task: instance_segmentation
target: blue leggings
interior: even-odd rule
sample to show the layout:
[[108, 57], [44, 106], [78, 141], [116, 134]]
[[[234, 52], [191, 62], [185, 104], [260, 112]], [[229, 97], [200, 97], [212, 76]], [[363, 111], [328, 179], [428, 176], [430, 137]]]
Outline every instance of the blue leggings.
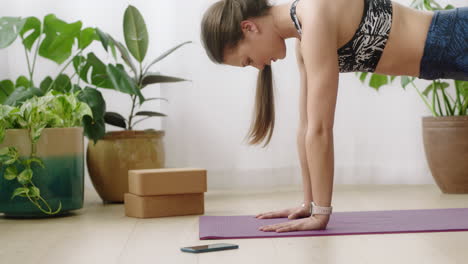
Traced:
[[428, 80], [441, 79], [446, 79], [463, 80], [468, 81], [468, 6], [449, 10], [439, 10], [435, 11], [428, 33], [420, 66], [420, 74], [419, 78]]

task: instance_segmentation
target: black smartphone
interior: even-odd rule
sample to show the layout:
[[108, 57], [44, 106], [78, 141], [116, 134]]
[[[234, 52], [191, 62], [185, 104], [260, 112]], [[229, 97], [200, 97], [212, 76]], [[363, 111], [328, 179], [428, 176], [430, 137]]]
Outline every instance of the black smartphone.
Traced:
[[201, 245], [188, 247], [184, 247], [180, 250], [184, 252], [197, 253], [225, 250], [233, 249], [237, 249], [239, 246], [234, 244], [224, 243], [215, 243], [217, 244]]

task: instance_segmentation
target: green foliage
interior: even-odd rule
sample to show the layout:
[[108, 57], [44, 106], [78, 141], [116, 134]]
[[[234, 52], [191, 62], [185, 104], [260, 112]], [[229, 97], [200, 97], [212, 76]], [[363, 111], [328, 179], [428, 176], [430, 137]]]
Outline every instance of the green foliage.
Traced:
[[124, 14], [123, 26], [124, 30], [125, 42], [130, 52], [137, 61], [141, 63], [145, 57], [148, 47], [148, 34], [145, 22], [143, 18], [138, 9], [130, 5], [126, 10]]
[[[7, 166], [3, 175], [5, 179], [10, 181], [15, 180], [22, 186], [15, 189], [11, 199], [17, 196], [26, 197], [33, 203], [43, 212], [47, 214], [54, 214], [60, 211], [61, 205], [54, 213], [47, 203], [40, 195], [40, 190], [33, 184], [32, 179], [34, 174], [31, 164], [36, 162], [44, 169], [44, 164], [40, 158], [36, 156], [36, 150], [35, 146], [40, 138], [43, 129], [51, 127], [57, 128], [64, 127], [73, 127], [80, 126], [84, 116], [92, 118], [93, 114], [91, 108], [84, 102], [78, 100], [78, 96], [84, 92], [80, 91], [70, 94], [63, 94], [57, 91], [49, 91], [46, 95], [39, 97], [35, 96], [23, 102], [20, 106], [16, 107], [5, 105], [0, 105], [0, 144], [4, 139], [6, 130], [11, 128], [28, 129], [30, 138], [32, 145], [32, 153], [28, 159], [21, 159], [16, 147], [5, 147], [0, 150], [0, 168], [3, 165]], [[43, 209], [40, 205], [40, 201], [48, 207], [48, 210]], [[21, 172], [17, 171], [20, 163], [24, 168]]]
[[[44, 17], [43, 23], [36, 17], [19, 18], [9, 17], [0, 17], [0, 48], [5, 48], [11, 45], [19, 36], [24, 47], [28, 69], [29, 76], [21, 75], [14, 81], [8, 79], [0, 81], [0, 143], [4, 140], [6, 129], [28, 129], [32, 151], [29, 158], [20, 158], [17, 149], [13, 147], [0, 148], [0, 168], [5, 167], [3, 177], [10, 181], [16, 180], [21, 187], [15, 189], [11, 198], [20, 197], [26, 197], [43, 212], [47, 214], [57, 214], [61, 209], [61, 202], [56, 211], [52, 210], [48, 204], [41, 196], [39, 190], [32, 181], [34, 173], [32, 164], [37, 163], [40, 167], [44, 168], [43, 160], [36, 156], [36, 145], [44, 128], [78, 127], [83, 126], [85, 135], [95, 142], [104, 136], [105, 130], [104, 121], [105, 103], [101, 94], [97, 89], [87, 87], [82, 90], [79, 85], [80, 77], [76, 77], [76, 83], [72, 80], [76, 73], [71, 77], [63, 72], [73, 61], [77, 74], [87, 72], [86, 65], [94, 65], [93, 56], [88, 60], [79, 55], [98, 37], [94, 28], [81, 29], [82, 25], [81, 21], [67, 23], [50, 14]], [[55, 62], [59, 65], [65, 64], [55, 77], [47, 76], [40, 83], [39, 88], [34, 85], [34, 73], [37, 55]]]
[[[79, 87], [80, 77], [86, 78], [88, 72], [92, 67], [93, 73], [91, 83], [99, 86], [111, 86], [111, 81], [106, 78], [106, 66], [92, 53], [86, 58], [80, 55], [94, 41], [98, 39], [98, 35], [95, 29], [90, 27], [82, 29], [82, 21], [68, 23], [58, 18], [52, 13], [44, 17], [43, 22], [35, 17], [22, 18], [18, 17], [0, 17], [0, 48], [5, 48], [12, 44], [16, 38], [20, 37], [24, 46], [29, 76], [19, 76], [15, 82], [7, 79], [0, 81], [0, 103], [5, 105], [16, 106], [20, 105], [26, 100], [35, 96], [40, 97], [51, 91], [57, 91], [63, 93], [73, 93], [82, 89]], [[34, 73], [37, 55], [55, 62], [59, 65], [64, 64], [55, 77], [47, 76], [41, 81], [38, 88], [34, 83]], [[99, 116], [95, 115], [93, 119], [85, 121], [85, 135], [89, 135], [95, 142], [105, 134], [104, 117], [104, 112]], [[76, 73], [72, 76], [63, 73], [72, 62]], [[105, 106], [105, 102], [97, 89], [99, 103], [93, 104], [93, 108]], [[73, 78], [76, 74], [80, 75], [74, 80]], [[93, 110], [98, 113], [103, 111]]]
[[[131, 111], [128, 120], [118, 113], [112, 112], [105, 113], [104, 121], [108, 124], [130, 130], [137, 123], [149, 117], [160, 116], [166, 116], [160, 113], [146, 117], [135, 122], [132, 120], [139, 115], [135, 114], [136, 100], [138, 97], [140, 106], [146, 101], [165, 98], [157, 98], [145, 99], [140, 90], [151, 84], [187, 81], [186, 79], [162, 75], [149, 72], [149, 69], [161, 60], [179, 48], [191, 42], [187, 41], [176, 46], [165, 52], [145, 67], [142, 66], [146, 55], [149, 44], [149, 38], [144, 18], [136, 7], [129, 5], [124, 13], [123, 20], [123, 29], [125, 45], [100, 29], [96, 27], [96, 33], [100, 42], [105, 50], [112, 53], [116, 63], [106, 65], [103, 63], [90, 58], [88, 53], [88, 63], [92, 64], [84, 67], [84, 72], [80, 72], [79, 76], [87, 83], [94, 84], [100, 87], [112, 89], [124, 93], [129, 94], [132, 101]], [[120, 52], [120, 57], [125, 65], [120, 64], [117, 60], [116, 51]], [[93, 69], [90, 76], [88, 72], [91, 67]]]
[[7, 47], [12, 43], [14, 42], [18, 35], [24, 25], [25, 21], [20, 18], [14, 17], [4, 17], [0, 18], [0, 49], [3, 48]]
[[[423, 92], [419, 91], [419, 90], [414, 83], [416, 77], [404, 76], [400, 76], [400, 84], [404, 90], [410, 84], [414, 87], [428, 108], [430, 109], [433, 116], [442, 116], [467, 115], [468, 101], [467, 93], [468, 82], [464, 81], [453, 80], [456, 94], [456, 99], [453, 99], [445, 90], [450, 86], [449, 83], [438, 80], [435, 80], [425, 88]], [[397, 76], [387, 76], [373, 73], [363, 72], [361, 73], [355, 73], [363, 84], [369, 79], [368, 85], [378, 91], [383, 86], [392, 83]], [[411, 7], [418, 9], [430, 11], [454, 9], [454, 6], [450, 5], [443, 7], [434, 0], [412, 0]]]

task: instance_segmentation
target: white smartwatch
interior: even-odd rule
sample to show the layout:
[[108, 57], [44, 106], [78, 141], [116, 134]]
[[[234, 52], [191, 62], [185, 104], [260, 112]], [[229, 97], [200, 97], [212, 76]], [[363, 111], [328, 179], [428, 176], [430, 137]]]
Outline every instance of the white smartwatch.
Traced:
[[[332, 207], [325, 207], [317, 206], [312, 200], [310, 210], [310, 214], [311, 216], [317, 214], [321, 214], [330, 215], [332, 212]], [[303, 202], [302, 207], [306, 206], [305, 205]]]

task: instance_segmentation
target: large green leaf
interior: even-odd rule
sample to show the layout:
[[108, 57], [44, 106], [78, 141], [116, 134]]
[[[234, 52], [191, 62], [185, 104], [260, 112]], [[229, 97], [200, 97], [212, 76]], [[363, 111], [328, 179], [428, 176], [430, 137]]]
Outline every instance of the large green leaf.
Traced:
[[169, 83], [173, 82], [190, 81], [185, 79], [174, 77], [161, 75], [152, 73], [147, 73], [143, 78], [142, 82], [142, 86], [143, 88], [148, 85], [150, 84], [161, 83]]
[[16, 106], [20, 104], [26, 100], [33, 97], [34, 96], [43, 96], [44, 94], [40, 89], [32, 87], [27, 88], [22, 86], [17, 88], [16, 88], [4, 102], [3, 104], [12, 106]]
[[89, 87], [85, 87], [79, 95], [78, 93], [78, 99], [81, 101], [86, 103], [90, 107], [94, 117], [87, 116], [89, 115], [84, 116], [82, 121], [84, 129], [84, 135], [90, 139], [94, 141], [95, 145], [99, 139], [103, 138], [105, 134], [105, 130], [104, 115], [106, 108], [106, 104], [104, 99], [101, 93], [96, 89]]
[[98, 40], [98, 37], [94, 28], [91, 28], [89, 27], [84, 29], [80, 32], [78, 44], [79, 49], [83, 49], [82, 50], [89, 46], [94, 40]]
[[156, 63], [163, 59], [172, 53], [176, 50], [184, 45], [189, 44], [187, 43], [192, 43], [192, 41], [186, 41], [172, 48], [165, 52], [150, 63], [147, 67], [145, 71], [146, 72]]
[[106, 104], [104, 99], [101, 93], [96, 89], [90, 87], [86, 87], [86, 88], [82, 90], [82, 92], [78, 94], [77, 98], [81, 101], [84, 102], [90, 107], [93, 114], [94, 119], [103, 119], [106, 108]]
[[107, 73], [111, 80], [115, 89], [124, 93], [125, 93], [138, 96], [140, 100], [140, 104], [142, 104], [145, 100], [140, 90], [136, 85], [133, 79], [127, 74], [123, 68], [124, 67], [118, 67], [111, 64], [107, 65]]
[[[107, 73], [106, 66], [93, 52], [88, 54], [87, 59], [81, 56], [76, 56], [73, 60], [73, 64], [76, 72], [77, 72], [81, 79], [90, 84], [96, 85], [98, 87], [102, 88], [115, 89]], [[88, 72], [91, 70], [91, 73]]]
[[108, 34], [104, 32], [98, 28], [95, 28], [98, 38], [98, 39], [101, 43], [106, 51], [108, 51], [108, 48], [110, 40]]
[[2, 80], [4, 81], [0, 81], [0, 104], [3, 104], [6, 99], [14, 90], [15, 89], [14, 84], [11, 80]]
[[59, 91], [63, 93], [67, 93], [71, 91], [72, 86], [70, 78], [65, 74], [60, 74], [56, 79], [52, 87], [53, 90]]
[[27, 88], [31, 86], [31, 84], [30, 80], [26, 77], [22, 75], [18, 77], [16, 81], [15, 87], [25, 87]]
[[118, 113], [114, 112], [106, 112], [104, 118], [105, 122], [108, 124], [119, 127], [126, 129], [126, 120], [123, 116]]
[[93, 141], [94, 145], [96, 144], [98, 140], [104, 137], [105, 133], [105, 124], [103, 119], [94, 119], [87, 115], [83, 117], [84, 136], [85, 135], [86, 136]]
[[127, 46], [130, 52], [137, 61], [142, 62], [146, 54], [148, 46], [148, 34], [145, 22], [141, 14], [135, 6], [129, 5], [126, 10], [124, 14], [123, 28], [125, 40]]
[[25, 23], [27, 21], [18, 17], [1, 17], [0, 20], [0, 49], [8, 47], [8, 46], [14, 42]]
[[40, 84], [40, 90], [44, 92], [45, 93], [46, 93], [53, 87], [51, 87], [53, 80], [50, 76], [47, 76]]
[[112, 38], [110, 38], [121, 54], [121, 56], [124, 61], [131, 69], [134, 73], [136, 76], [137, 74], [137, 69], [132, 60], [128, 51], [123, 44], [117, 41], [116, 41]]
[[[21, 31], [20, 30], [20, 35], [23, 39], [23, 44], [26, 48], [27, 50], [31, 50], [31, 48], [36, 40], [37, 40], [41, 33], [41, 22], [38, 18], [34, 17], [27, 17], [24, 25]], [[28, 33], [27, 37], [26, 38], [26, 33]]]
[[47, 58], [54, 61], [59, 64], [63, 63], [71, 54], [75, 38], [79, 39], [81, 33], [81, 29], [82, 23], [79, 21], [69, 24], [57, 18], [52, 13], [44, 18], [44, 32], [46, 36], [42, 42], [39, 49], [39, 54], [43, 57]]
[[157, 116], [168, 116], [162, 113], [150, 111], [141, 111], [134, 114], [137, 116], [148, 116], [152, 117]]

